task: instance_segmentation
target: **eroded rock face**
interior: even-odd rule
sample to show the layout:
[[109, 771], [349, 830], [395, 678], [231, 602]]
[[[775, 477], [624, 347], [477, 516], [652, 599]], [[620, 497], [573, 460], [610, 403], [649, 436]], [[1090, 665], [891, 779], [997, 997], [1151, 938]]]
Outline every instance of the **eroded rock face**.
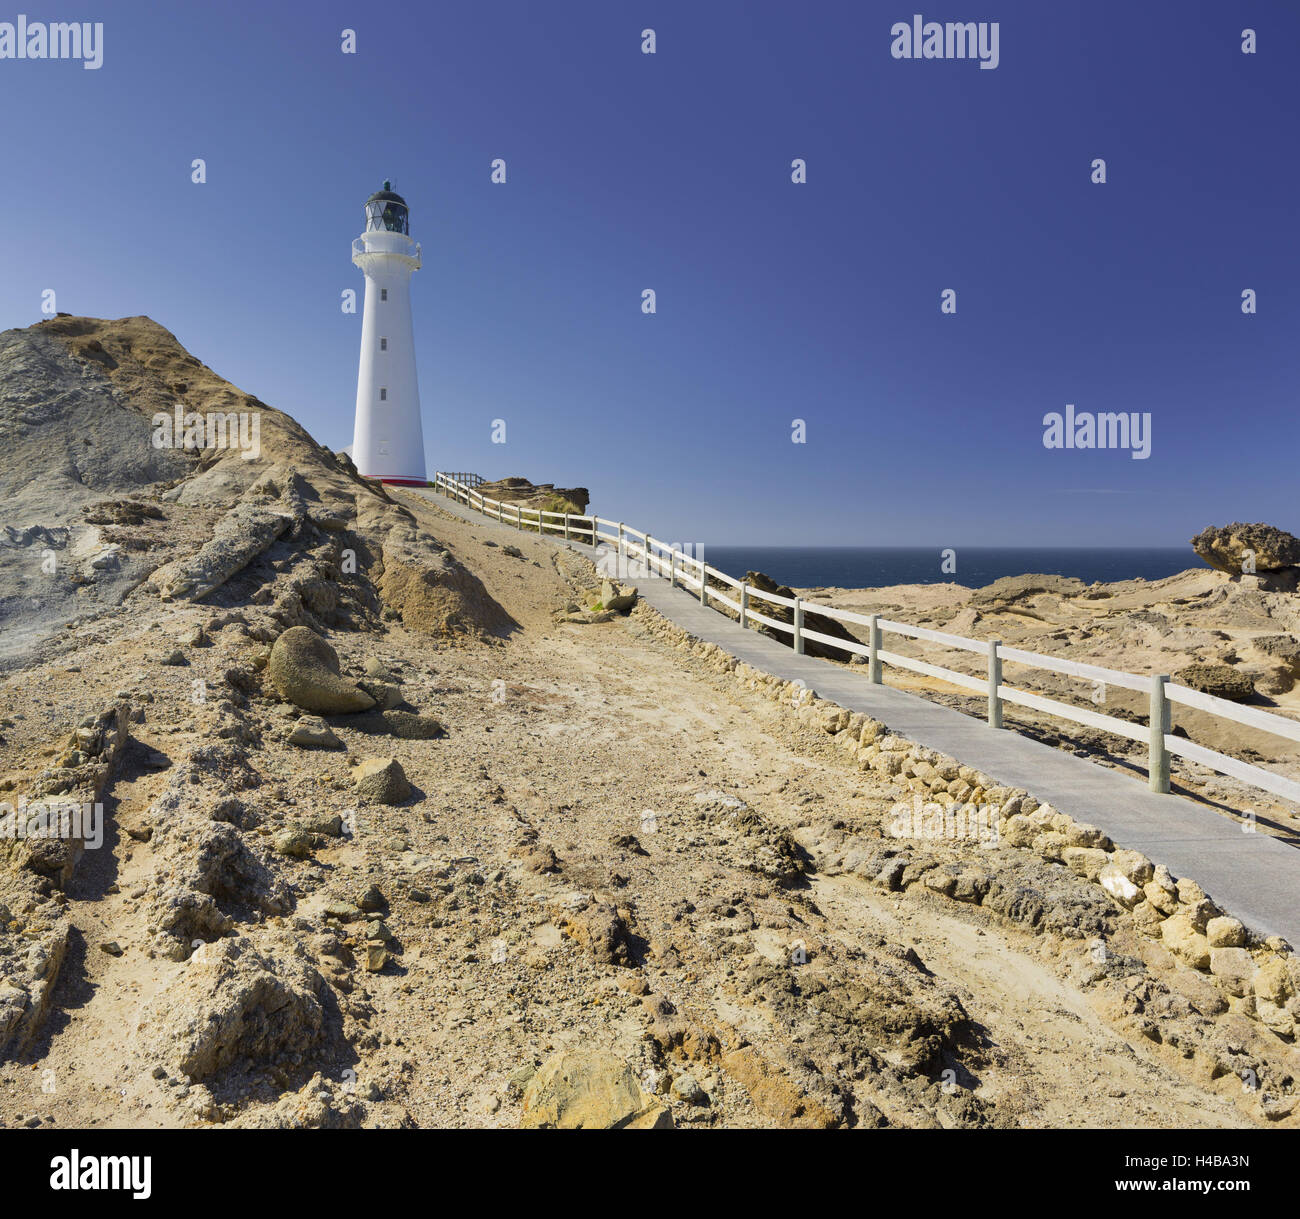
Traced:
[[374, 706], [374, 699], [355, 684], [341, 677], [337, 654], [327, 642], [305, 625], [286, 630], [275, 642], [267, 666], [267, 676], [280, 695], [304, 710], [320, 714], [337, 714], [364, 711]]
[[1235, 575], [1251, 570], [1251, 566], [1242, 567], [1248, 552], [1253, 558], [1253, 570], [1261, 572], [1279, 571], [1287, 567], [1300, 566], [1300, 539], [1285, 531], [1264, 523], [1246, 524], [1235, 522], [1223, 527], [1209, 527], [1190, 540], [1194, 550], [1211, 567]]
[[153, 899], [153, 921], [164, 937], [172, 937], [174, 942], [161, 941], [158, 947], [172, 959], [184, 959], [196, 938], [208, 940], [223, 936], [234, 926], [234, 915], [266, 915], [282, 913], [292, 907], [292, 898], [287, 888], [245, 842], [239, 831], [224, 821], [203, 825], [195, 832], [166, 837], [162, 849], [177, 861], [176, 876], [161, 886]]

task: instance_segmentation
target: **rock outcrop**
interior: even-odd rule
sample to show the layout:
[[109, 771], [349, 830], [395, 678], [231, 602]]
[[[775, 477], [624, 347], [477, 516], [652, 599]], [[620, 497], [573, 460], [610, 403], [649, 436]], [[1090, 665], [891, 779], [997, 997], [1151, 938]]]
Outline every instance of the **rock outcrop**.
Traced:
[[316, 971], [299, 960], [276, 957], [257, 951], [248, 939], [225, 939], [205, 945], [192, 956], [184, 974], [149, 1007], [141, 1021], [140, 1035], [156, 1060], [195, 1080], [203, 1082], [224, 1071], [255, 1064], [261, 1070], [272, 1064], [302, 1065], [318, 1046], [325, 1030], [325, 1013], [319, 997], [322, 981]]
[[1211, 567], [1237, 576], [1251, 572], [1277, 572], [1287, 568], [1300, 566], [1300, 539], [1279, 528], [1263, 523], [1248, 524], [1235, 522], [1223, 527], [1208, 527], [1191, 540], [1192, 549]]
[[495, 481], [482, 484], [476, 489], [485, 497], [527, 508], [577, 515], [585, 513], [590, 501], [588, 488], [558, 488], [552, 484], [533, 484], [527, 479], [520, 477], [509, 477]]
[[1249, 675], [1224, 664], [1193, 664], [1177, 671], [1173, 676], [1174, 682], [1210, 695], [1237, 702], [1247, 701], [1256, 694], [1255, 685]]
[[988, 607], [1012, 603], [1043, 593], [1072, 596], [1082, 593], [1086, 587], [1082, 581], [1076, 578], [1049, 574], [1027, 574], [1000, 578], [992, 583], [971, 593], [970, 602], [973, 606]]

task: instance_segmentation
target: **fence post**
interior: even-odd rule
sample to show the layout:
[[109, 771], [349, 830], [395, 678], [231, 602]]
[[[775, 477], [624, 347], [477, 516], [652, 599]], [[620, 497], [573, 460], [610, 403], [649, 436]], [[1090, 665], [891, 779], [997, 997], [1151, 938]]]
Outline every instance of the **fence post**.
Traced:
[[678, 550], [674, 547], [670, 547], [669, 553], [670, 557], [670, 586], [675, 589], [677, 586], [677, 562]]
[[740, 600], [739, 623], [742, 629], [747, 629], [748, 621], [749, 589], [747, 583], [742, 583], [740, 587]]
[[700, 582], [700, 601], [703, 606], [708, 606], [707, 577], [707, 567], [701, 562], [699, 566]]
[[881, 633], [877, 614], [870, 614], [869, 619], [869, 679], [872, 684], [882, 684], [882, 663], [879, 655], [881, 638]]
[[515, 514], [516, 518], [516, 529], [522, 531], [522, 517], [521, 508], [518, 502], [516, 502], [516, 510]]
[[987, 716], [989, 726], [996, 729], [1003, 728], [1003, 706], [999, 691], [1002, 680], [1002, 660], [999, 651], [1001, 640], [991, 638], [988, 642], [988, 707]]
[[564, 539], [566, 542], [570, 540], [570, 516], [567, 512], [564, 516]]
[[645, 574], [648, 579], [654, 575], [654, 570], [651, 557], [652, 549], [652, 537], [647, 533], [644, 538], [645, 560]]
[[793, 643], [795, 654], [804, 654], [804, 642], [802, 634], [803, 626], [803, 607], [801, 598], [797, 597], [794, 599], [793, 616]]
[[617, 551], [617, 561], [618, 575], [620, 579], [626, 578], [626, 541], [624, 524], [620, 522], [618, 526]]
[[1165, 735], [1171, 731], [1171, 713], [1165, 685], [1169, 679], [1168, 675], [1152, 676], [1151, 684], [1149, 720], [1150, 733], [1149, 742], [1149, 789], [1154, 792], [1167, 794], [1170, 790], [1170, 756], [1165, 743]]

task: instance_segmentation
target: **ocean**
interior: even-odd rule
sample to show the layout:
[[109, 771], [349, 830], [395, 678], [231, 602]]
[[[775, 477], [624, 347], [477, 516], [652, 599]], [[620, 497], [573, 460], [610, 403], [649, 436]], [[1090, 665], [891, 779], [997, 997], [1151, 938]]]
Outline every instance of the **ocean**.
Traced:
[[749, 571], [760, 571], [783, 584], [797, 588], [822, 587], [867, 588], [906, 583], [928, 584], [949, 582], [972, 588], [986, 585], [1001, 577], [1033, 573], [1078, 577], [1086, 583], [1119, 581], [1143, 577], [1151, 581], [1205, 565], [1189, 547], [1135, 549], [1071, 548], [955, 548], [955, 572], [943, 573], [940, 548], [716, 546], [703, 545], [703, 561], [737, 578]]

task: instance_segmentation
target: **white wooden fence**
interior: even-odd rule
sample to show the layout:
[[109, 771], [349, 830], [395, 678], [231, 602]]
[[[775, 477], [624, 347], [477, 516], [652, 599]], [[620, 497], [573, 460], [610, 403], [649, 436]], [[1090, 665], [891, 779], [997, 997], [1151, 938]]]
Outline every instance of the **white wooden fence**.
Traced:
[[[757, 623], [792, 637], [794, 652], [803, 653], [806, 639], [867, 658], [869, 681], [881, 685], [884, 663], [934, 678], [987, 697], [989, 725], [1003, 728], [1003, 703], [1011, 703], [1147, 744], [1149, 787], [1154, 792], [1169, 792], [1171, 755], [1182, 757], [1299, 804], [1299, 782], [1171, 734], [1171, 704], [1177, 704], [1300, 743], [1300, 722], [1235, 703], [1171, 682], [1168, 675], [1138, 676], [1126, 672], [1005, 646], [997, 638], [981, 641], [885, 619], [876, 614], [864, 615], [795, 597], [788, 598], [757, 589], [628, 525], [598, 517], [549, 512], [485, 498], [461, 476], [436, 473], [432, 485], [445, 495], [508, 525], [590, 544], [614, 546], [622, 565], [632, 558], [646, 571], [697, 593], [703, 606], [720, 603], [736, 613], [742, 628]], [[1002, 669], [1006, 662], [1144, 693], [1148, 696], [1148, 723], [1143, 725], [1053, 699], [1004, 683]], [[917, 639], [984, 656], [987, 660], [987, 678], [977, 678], [883, 648], [884, 634]], [[867, 628], [868, 643], [852, 642], [814, 631], [803, 625], [809, 611], [841, 622]], [[753, 609], [753, 599], [790, 608], [792, 621], [787, 623]], [[710, 580], [734, 593], [734, 598], [710, 585]]]

